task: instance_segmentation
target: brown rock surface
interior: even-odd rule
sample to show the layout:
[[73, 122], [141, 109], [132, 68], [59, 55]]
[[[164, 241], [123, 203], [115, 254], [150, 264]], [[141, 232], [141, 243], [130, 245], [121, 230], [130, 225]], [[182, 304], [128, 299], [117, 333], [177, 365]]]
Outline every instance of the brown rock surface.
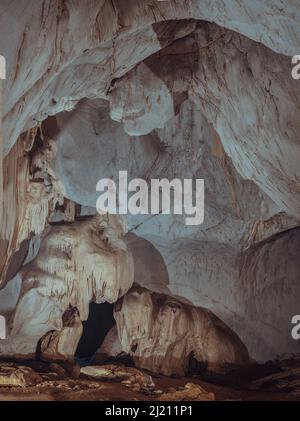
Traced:
[[200, 385], [192, 383], [188, 383], [180, 390], [176, 390], [173, 392], [167, 392], [162, 394], [158, 399], [160, 401], [214, 401], [215, 397], [214, 393], [209, 392], [204, 389]]
[[0, 387], [7, 387], [9, 386], [13, 387], [17, 386], [22, 387], [33, 386], [41, 382], [42, 378], [31, 368], [11, 363], [12, 364], [6, 363], [7, 364], [0, 363]]

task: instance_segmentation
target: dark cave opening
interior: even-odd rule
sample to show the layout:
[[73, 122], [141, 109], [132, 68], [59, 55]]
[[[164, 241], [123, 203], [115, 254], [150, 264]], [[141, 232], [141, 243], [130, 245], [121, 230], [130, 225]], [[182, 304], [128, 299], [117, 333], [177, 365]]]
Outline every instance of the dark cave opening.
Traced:
[[83, 332], [75, 354], [75, 360], [81, 365], [88, 364], [103, 342], [108, 332], [116, 324], [113, 314], [113, 309], [114, 305], [107, 302], [99, 304], [91, 302], [89, 306], [89, 315], [87, 320], [83, 322]]

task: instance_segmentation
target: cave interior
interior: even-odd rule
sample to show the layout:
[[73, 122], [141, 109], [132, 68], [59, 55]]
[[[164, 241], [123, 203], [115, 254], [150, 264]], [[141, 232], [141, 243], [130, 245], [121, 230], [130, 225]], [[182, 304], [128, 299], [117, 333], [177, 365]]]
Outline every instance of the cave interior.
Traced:
[[[0, 151], [0, 314], [7, 333], [0, 338], [0, 397], [32, 397], [38, 389], [43, 397], [81, 399], [127, 399], [232, 400], [300, 400], [300, 269], [299, 265], [300, 235], [300, 81], [293, 76], [291, 58], [300, 52], [300, 7], [295, 1], [180, 1], [24, 0], [0, 0], [0, 52], [6, 63], [6, 78], [0, 81], [1, 132]], [[200, 196], [200, 179], [204, 181], [204, 220], [188, 226], [185, 211], [175, 212], [176, 187], [170, 188], [170, 211], [144, 212], [155, 180], [192, 181], [192, 200]], [[126, 194], [132, 198], [135, 185], [144, 183], [147, 193], [136, 190], [135, 211], [121, 212], [123, 190], [116, 191], [116, 212], [99, 212], [99, 179], [119, 183], [123, 171], [131, 181]]]

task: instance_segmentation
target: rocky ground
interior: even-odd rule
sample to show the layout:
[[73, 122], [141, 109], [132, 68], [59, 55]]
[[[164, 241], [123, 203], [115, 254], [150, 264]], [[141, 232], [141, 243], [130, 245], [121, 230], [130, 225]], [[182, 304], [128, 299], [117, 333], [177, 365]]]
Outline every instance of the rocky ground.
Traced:
[[169, 401], [181, 401], [246, 400], [300, 400], [300, 359], [272, 362], [263, 365], [253, 365], [221, 375], [192, 375], [187, 378], [173, 378], [153, 375], [149, 373], [119, 364], [110, 364], [98, 366], [89, 366], [80, 368], [77, 364], [61, 363], [24, 362], [20, 363], [4, 361], [0, 363], [0, 401], [18, 400], [53, 401], [111, 401], [134, 400]]

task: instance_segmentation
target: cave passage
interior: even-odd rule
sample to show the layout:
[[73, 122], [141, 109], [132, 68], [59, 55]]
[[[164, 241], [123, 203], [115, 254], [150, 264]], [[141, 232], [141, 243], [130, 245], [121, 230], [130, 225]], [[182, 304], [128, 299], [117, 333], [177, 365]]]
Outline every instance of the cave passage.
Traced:
[[81, 365], [88, 364], [91, 359], [103, 342], [106, 335], [116, 322], [113, 316], [113, 304], [105, 302], [100, 304], [90, 303], [89, 308], [89, 315], [87, 320], [83, 322], [83, 332], [75, 354], [75, 360]]

